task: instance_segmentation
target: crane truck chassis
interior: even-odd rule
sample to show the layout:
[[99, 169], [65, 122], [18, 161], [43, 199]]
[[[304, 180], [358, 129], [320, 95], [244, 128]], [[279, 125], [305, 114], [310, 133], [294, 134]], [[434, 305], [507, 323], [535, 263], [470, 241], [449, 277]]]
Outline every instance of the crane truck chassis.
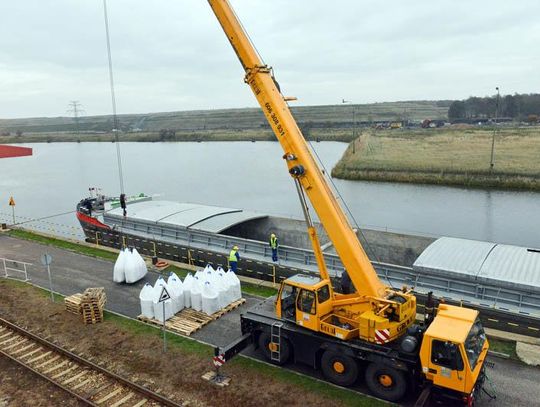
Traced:
[[[224, 361], [228, 361], [251, 345], [258, 349], [271, 364], [284, 365], [288, 363], [301, 364], [321, 371], [326, 379], [335, 384], [346, 387], [354, 385], [362, 376], [371, 393], [375, 396], [390, 401], [399, 401], [407, 396], [419, 394], [418, 398], [428, 397], [445, 405], [450, 404], [472, 406], [480, 395], [485, 377], [485, 359], [487, 352], [487, 342], [476, 311], [463, 308], [463, 324], [471, 328], [462, 346], [455, 346], [456, 337], [450, 332], [446, 342], [438, 333], [436, 342], [428, 340], [430, 326], [424, 324], [412, 325], [400, 340], [385, 344], [376, 344], [358, 340], [345, 341], [303, 328], [293, 319], [286, 318], [280, 319], [275, 316], [276, 297], [287, 302], [287, 297], [282, 298], [283, 289], [279, 294], [262, 301], [240, 315], [242, 336], [225, 347], [214, 347], [214, 354]], [[460, 308], [444, 304], [438, 306], [441, 319], [449, 307]], [[298, 275], [291, 278], [314, 279], [314, 276]], [[465, 391], [467, 383], [474, 384], [469, 392]], [[451, 382], [458, 383], [457, 389], [448, 387]]]
[[[447, 404], [452, 401], [472, 406], [484, 382], [485, 360], [489, 346], [476, 310], [441, 304], [422, 325], [416, 324], [416, 299], [411, 289], [388, 287], [380, 280], [326, 179], [316, 162], [286, 102], [295, 98], [283, 96], [272, 69], [263, 62], [227, 0], [207, 0], [223, 29], [245, 72], [244, 82], [249, 85], [284, 152], [282, 157], [295, 184], [318, 266], [319, 277], [300, 274], [284, 280], [275, 299], [266, 300], [241, 315], [242, 338], [224, 349], [216, 348], [216, 358], [226, 361], [248, 344], [254, 342], [271, 362], [283, 364], [290, 360], [320, 369], [328, 380], [339, 385], [350, 386], [357, 381], [363, 368], [367, 386], [374, 395], [390, 401], [402, 400], [408, 392], [421, 388], [423, 396], [432, 394]], [[311, 218], [308, 199], [317, 214], [345, 268], [353, 286], [348, 294], [335, 291], [327, 270], [317, 233]]]

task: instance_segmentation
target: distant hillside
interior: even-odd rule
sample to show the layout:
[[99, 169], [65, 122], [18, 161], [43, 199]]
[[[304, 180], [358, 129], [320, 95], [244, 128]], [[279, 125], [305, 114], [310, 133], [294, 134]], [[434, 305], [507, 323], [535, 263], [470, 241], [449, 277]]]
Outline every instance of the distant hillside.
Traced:
[[[345, 128], [353, 126], [353, 108], [356, 125], [374, 121], [397, 121], [407, 120], [417, 122], [427, 119], [446, 119], [451, 101], [403, 101], [356, 105], [346, 104], [337, 105], [292, 107], [292, 111], [301, 127], [322, 128]], [[192, 131], [225, 130], [253, 130], [267, 128], [267, 123], [260, 108], [244, 108], [242, 109], [226, 109], [119, 115], [120, 129], [127, 131], [157, 132], [163, 129], [173, 129], [181, 132]], [[47, 118], [0, 119], [0, 134], [7, 132], [40, 133], [71, 132], [75, 130], [74, 120], [70, 117], [50, 117]], [[112, 128], [112, 116], [84, 116], [79, 119], [80, 132], [109, 132]]]

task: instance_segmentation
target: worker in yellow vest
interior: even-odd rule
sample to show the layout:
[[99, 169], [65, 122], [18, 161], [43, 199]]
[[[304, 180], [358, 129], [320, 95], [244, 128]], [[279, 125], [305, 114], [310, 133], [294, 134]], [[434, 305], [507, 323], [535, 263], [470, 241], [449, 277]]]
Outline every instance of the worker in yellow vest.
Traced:
[[279, 261], [278, 260], [278, 245], [279, 247], [278, 239], [274, 233], [272, 233], [270, 237], [270, 245], [272, 252], [272, 260], [275, 262]]
[[232, 271], [236, 273], [237, 271], [237, 267], [239, 259], [240, 261], [240, 256], [238, 252], [239, 248], [235, 245], [230, 252], [228, 257], [229, 267]]

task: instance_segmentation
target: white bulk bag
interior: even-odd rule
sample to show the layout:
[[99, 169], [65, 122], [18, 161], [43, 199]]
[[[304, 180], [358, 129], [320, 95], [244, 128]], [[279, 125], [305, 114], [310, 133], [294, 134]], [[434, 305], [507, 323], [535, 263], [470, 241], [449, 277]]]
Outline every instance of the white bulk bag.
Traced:
[[216, 312], [220, 309], [218, 294], [216, 292], [212, 287], [211, 282], [205, 282], [202, 291], [201, 295], [202, 299], [202, 311], [207, 314], [211, 315]]
[[134, 247], [131, 253], [130, 252], [134, 266], [130, 273], [126, 273], [126, 283], [134, 283], [138, 281], [144, 277], [147, 273], [147, 267], [145, 261]]
[[184, 305], [187, 309], [191, 307], [191, 289], [193, 282], [194, 278], [191, 273], [188, 273], [183, 282], [184, 301]]
[[190, 289], [191, 295], [191, 308], [198, 311], [201, 311], [202, 307], [202, 292], [201, 281], [196, 277], [194, 277], [192, 281], [191, 290]]
[[234, 287], [229, 280], [227, 273], [222, 267], [218, 267], [216, 271], [217, 278], [218, 282], [221, 286], [221, 288], [224, 292], [224, 298], [223, 302], [227, 305], [234, 301], [233, 300], [234, 294], [233, 296]]
[[197, 270], [194, 276], [194, 278], [198, 279], [199, 281], [203, 281], [205, 278], [206, 273], [202, 270]]
[[113, 271], [113, 282], [120, 283], [124, 282], [125, 280], [125, 267], [126, 253], [124, 248], [122, 251], [121, 249], [118, 257], [115, 263]]
[[133, 252], [128, 249], [126, 249], [125, 256], [125, 264], [124, 268], [125, 274], [125, 281], [127, 282], [131, 282], [135, 279], [137, 274], [138, 274], [138, 269], [139, 265], [136, 257], [133, 253]]
[[143, 278], [147, 273], [148, 271], [146, 263], [144, 259], [138, 252], [135, 247], [133, 250], [134, 254], [136, 254], [137, 255], [140, 266], [140, 277], [139, 279]]
[[178, 312], [184, 308], [184, 296], [182, 283], [179, 277], [175, 273], [171, 272], [168, 278], [167, 283], [173, 292], [172, 295], [174, 307], [174, 313]]
[[229, 283], [225, 279], [225, 273], [221, 267], [217, 269], [214, 275], [213, 283], [213, 287], [217, 293], [219, 300], [219, 304], [220, 308], [224, 308], [233, 301], [230, 300], [231, 296], [229, 294]]
[[153, 294], [154, 288], [147, 282], [142, 289], [139, 296], [141, 308], [141, 314], [145, 317], [150, 319], [154, 317], [153, 306]]
[[224, 284], [227, 288], [227, 300], [228, 304], [229, 304], [235, 301], [236, 289], [236, 283], [232, 280], [230, 274], [233, 272], [229, 270], [223, 273], [223, 280]]
[[230, 285], [232, 289], [232, 291], [233, 302], [242, 298], [240, 281], [236, 275], [233, 271], [229, 269], [227, 273], [227, 275]]
[[173, 307], [173, 303], [172, 299], [165, 300], [164, 302], [159, 302], [160, 297], [164, 286], [169, 294], [171, 296], [171, 290], [168, 286], [164, 279], [160, 276], [156, 282], [153, 289], [153, 303], [154, 317], [157, 321], [163, 322], [163, 304], [165, 304], [165, 320], [171, 318], [174, 314]]

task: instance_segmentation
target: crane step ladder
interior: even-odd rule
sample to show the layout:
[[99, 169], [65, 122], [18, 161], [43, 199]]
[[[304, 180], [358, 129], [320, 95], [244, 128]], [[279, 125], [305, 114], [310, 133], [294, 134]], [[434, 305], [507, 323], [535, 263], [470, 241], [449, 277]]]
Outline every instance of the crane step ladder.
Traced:
[[270, 348], [271, 352], [271, 360], [273, 361], [280, 362], [281, 358], [281, 329], [284, 323], [280, 322], [274, 322], [271, 327], [271, 344]]

